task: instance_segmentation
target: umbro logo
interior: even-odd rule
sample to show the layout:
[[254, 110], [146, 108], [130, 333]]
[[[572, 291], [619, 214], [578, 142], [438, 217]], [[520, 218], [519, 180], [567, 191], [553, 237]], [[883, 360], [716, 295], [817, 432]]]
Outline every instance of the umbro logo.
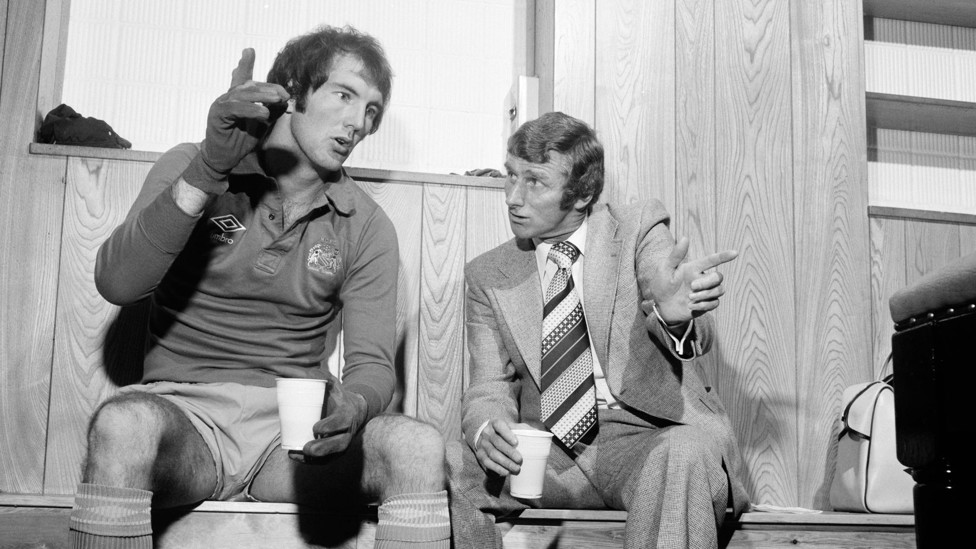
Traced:
[[[247, 230], [234, 215], [228, 214], [226, 215], [214, 217], [210, 219], [223, 233], [230, 233]], [[220, 242], [228, 244], [234, 244], [234, 239], [219, 233], [211, 233], [210, 239], [215, 242]]]
[[225, 232], [234, 232], [246, 230], [246, 228], [231, 214], [211, 218], [210, 221], [214, 223]]

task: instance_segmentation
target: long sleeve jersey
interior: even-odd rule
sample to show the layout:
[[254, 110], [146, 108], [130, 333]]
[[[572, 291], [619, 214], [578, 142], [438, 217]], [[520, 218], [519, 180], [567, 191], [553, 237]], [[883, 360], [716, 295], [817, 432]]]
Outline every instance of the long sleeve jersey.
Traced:
[[182, 144], [165, 153], [151, 170], [127, 218], [98, 250], [95, 274], [96, 287], [107, 300], [120, 306], [150, 299], [149, 333], [142, 381], [229, 382], [271, 387], [276, 377], [329, 377], [324, 362], [333, 349], [327, 343], [329, 331], [337, 329], [340, 310], [343, 335], [343, 388], [365, 396], [371, 418], [389, 405], [395, 388], [394, 357], [398, 244], [394, 227], [382, 209], [347, 176], [326, 185], [308, 213], [287, 227], [275, 180], [265, 174], [255, 153], [245, 158], [229, 177], [229, 190], [211, 200], [201, 216], [189, 216], [176, 205], [171, 189], [198, 150], [196, 144]]

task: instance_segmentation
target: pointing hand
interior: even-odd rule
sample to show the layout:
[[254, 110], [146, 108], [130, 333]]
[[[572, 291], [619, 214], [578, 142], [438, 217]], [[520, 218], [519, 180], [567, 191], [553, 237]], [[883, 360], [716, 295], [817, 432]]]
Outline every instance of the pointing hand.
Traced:
[[718, 252], [693, 260], [688, 260], [689, 240], [683, 236], [676, 244], [668, 257], [641, 287], [643, 300], [642, 308], [646, 314], [653, 315], [651, 303], [656, 303], [659, 314], [668, 325], [679, 325], [718, 307], [719, 299], [724, 293], [722, 273], [711, 269], [733, 260], [738, 256], [738, 251], [730, 250]]

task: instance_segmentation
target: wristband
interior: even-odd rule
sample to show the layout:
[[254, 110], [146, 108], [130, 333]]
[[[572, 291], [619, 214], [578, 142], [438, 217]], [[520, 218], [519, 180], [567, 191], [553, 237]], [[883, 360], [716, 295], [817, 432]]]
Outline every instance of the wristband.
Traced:
[[228, 175], [218, 172], [208, 165], [204, 159], [202, 153], [198, 153], [191, 161], [182, 174], [182, 178], [191, 185], [211, 195], [219, 195], [225, 193], [229, 187]]

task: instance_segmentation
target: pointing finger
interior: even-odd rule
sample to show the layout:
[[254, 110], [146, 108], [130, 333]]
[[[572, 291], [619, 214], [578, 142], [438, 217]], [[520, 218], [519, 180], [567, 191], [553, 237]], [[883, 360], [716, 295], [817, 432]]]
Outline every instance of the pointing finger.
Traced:
[[239, 63], [232, 73], [232, 78], [230, 88], [238, 86], [252, 79], [253, 75], [253, 68], [255, 60], [255, 50], [252, 48], [245, 48], [242, 53]]
[[734, 250], [728, 250], [724, 251], [718, 252], [702, 257], [692, 262], [695, 272], [702, 272], [733, 260], [738, 256], [738, 252]]

